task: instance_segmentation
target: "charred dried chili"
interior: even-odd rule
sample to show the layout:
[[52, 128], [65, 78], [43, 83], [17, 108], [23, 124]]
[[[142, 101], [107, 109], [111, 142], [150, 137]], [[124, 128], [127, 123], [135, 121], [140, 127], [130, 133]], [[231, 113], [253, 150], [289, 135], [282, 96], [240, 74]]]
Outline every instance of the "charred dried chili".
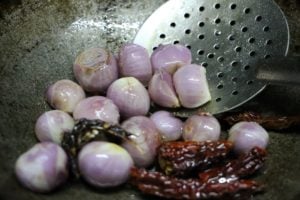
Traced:
[[267, 155], [265, 150], [257, 147], [254, 147], [251, 151], [242, 155], [237, 159], [229, 161], [222, 166], [209, 169], [203, 172], [199, 173], [199, 180], [202, 182], [219, 182], [220, 179], [226, 177], [224, 178], [238, 179], [246, 177], [251, 175], [263, 167]]
[[184, 142], [167, 142], [163, 144], [158, 151], [158, 158], [159, 164], [161, 168], [166, 175], [185, 176], [190, 175], [191, 173], [206, 169], [215, 163], [222, 161], [228, 154], [232, 148], [232, 143], [228, 141], [209, 141], [201, 142], [188, 141]]
[[69, 161], [72, 174], [77, 178], [79, 177], [79, 173], [77, 167], [77, 162], [76, 158], [79, 151], [84, 145], [94, 140], [101, 139], [105, 139], [105, 137], [113, 137], [114, 139], [127, 140], [131, 134], [119, 126], [117, 125], [112, 125], [106, 122], [100, 120], [96, 120], [80, 119], [76, 123], [72, 131], [65, 133], [62, 143], [62, 147], [64, 148], [67, 153], [69, 157]]
[[181, 179], [173, 177], [167, 176], [159, 172], [150, 172], [144, 169], [133, 168], [131, 171], [131, 183], [144, 193], [166, 198], [171, 199], [187, 199], [196, 200], [216, 198], [221, 199], [244, 199], [250, 197], [254, 193], [262, 191], [263, 186], [255, 181], [249, 180], [235, 180], [223, 178], [222, 182], [210, 183], [204, 182], [204, 183], [197, 179]]

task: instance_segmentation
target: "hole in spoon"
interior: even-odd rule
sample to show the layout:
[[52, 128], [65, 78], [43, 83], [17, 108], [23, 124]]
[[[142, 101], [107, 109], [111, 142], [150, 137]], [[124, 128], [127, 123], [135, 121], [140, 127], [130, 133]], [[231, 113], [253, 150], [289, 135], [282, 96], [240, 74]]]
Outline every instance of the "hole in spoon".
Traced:
[[204, 62], [200, 64], [202, 65], [202, 66], [206, 68], [208, 65], [208, 63]]
[[214, 101], [219, 102], [223, 99], [219, 97], [220, 98], [216, 98], [216, 100]]
[[248, 28], [246, 27], [242, 27], [241, 31], [245, 33], [246, 32], [248, 31]]
[[217, 61], [221, 63], [222, 62], [225, 60], [224, 57], [221, 56], [217, 58]]
[[237, 77], [234, 77], [230, 80], [235, 83], [237, 82]]
[[224, 73], [220, 72], [217, 74], [218, 78], [223, 78], [224, 77]]
[[272, 40], [266, 40], [266, 45], [270, 45], [274, 42]]
[[197, 37], [201, 40], [203, 40], [205, 37], [205, 35], [203, 34], [201, 34]]
[[259, 15], [255, 17], [255, 19], [258, 23], [259, 22], [262, 20], [262, 16]]
[[211, 59], [214, 58], [214, 54], [212, 53], [210, 53], [206, 56]]
[[241, 52], [242, 48], [240, 46], [236, 46], [238, 47], [235, 47], [235, 51], [237, 52]]
[[189, 13], [185, 13], [184, 16], [185, 18], [189, 18], [190, 16], [190, 14]]
[[198, 55], [202, 55], [206, 52], [203, 50], [198, 50], [197, 54], [198, 52]]
[[232, 92], [232, 95], [236, 96], [237, 94], [238, 96], [238, 90], [237, 92], [236, 90]]
[[264, 32], [267, 32], [271, 29], [267, 26], [265, 26], [263, 29]]
[[222, 6], [218, 3], [214, 5], [215, 9], [218, 9]]
[[249, 14], [251, 10], [250, 8], [245, 8], [244, 11], [245, 14]]
[[214, 50], [215, 48], [216, 50], [220, 49], [220, 44], [214, 44], [213, 48], [214, 46]]
[[173, 22], [169, 25], [172, 27], [176, 27], [176, 23], [174, 22]]
[[247, 85], [252, 85], [254, 83], [252, 82], [254, 81], [250, 80], [248, 82], [247, 80]]
[[230, 25], [233, 26], [236, 24], [236, 21], [232, 20], [231, 22], [230, 20]]
[[192, 30], [188, 29], [186, 31], [185, 29], [185, 34], [190, 34], [192, 32], [190, 31]]
[[217, 87], [217, 89], [223, 89], [224, 85], [222, 84], [218, 84]]
[[202, 27], [206, 24], [204, 22], [199, 22], [199, 27]]
[[235, 4], [231, 4], [230, 7], [232, 10], [236, 9], [237, 5]]
[[250, 66], [249, 65], [245, 65], [244, 68], [245, 72], [246, 71], [250, 69]]
[[165, 39], [166, 37], [166, 35], [165, 34], [161, 34], [159, 37], [162, 39]]
[[217, 18], [214, 20], [216, 24], [219, 24], [221, 21], [221, 19], [219, 18]]

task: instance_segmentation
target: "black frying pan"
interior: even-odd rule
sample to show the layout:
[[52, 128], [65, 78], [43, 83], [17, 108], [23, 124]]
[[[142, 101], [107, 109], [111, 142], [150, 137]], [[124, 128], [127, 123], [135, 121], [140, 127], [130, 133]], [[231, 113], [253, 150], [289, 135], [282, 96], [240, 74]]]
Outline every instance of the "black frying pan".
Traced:
[[[99, 46], [106, 47], [116, 52], [121, 43], [132, 41], [139, 28], [147, 17], [166, 0], [157, 0], [153, 1], [143, 0], [51, 0], [45, 1], [33, 0], [0, 0], [0, 122], [0, 199], [75, 199], [153, 199], [142, 195], [128, 186], [107, 190], [96, 190], [80, 182], [69, 183], [59, 190], [52, 194], [44, 195], [32, 193], [20, 186], [14, 175], [13, 169], [16, 158], [36, 142], [34, 135], [34, 123], [39, 115], [50, 108], [45, 102], [43, 95], [46, 87], [57, 80], [67, 78], [73, 79], [72, 72], [72, 64], [77, 54], [85, 48], [93, 46]], [[295, 200], [300, 199], [300, 137], [299, 130], [284, 132], [270, 132], [271, 139], [269, 147], [269, 155], [265, 174], [259, 178], [267, 184], [267, 192], [253, 199], [286, 200]], [[240, 109], [244, 109], [285, 115], [300, 113], [300, 88], [288, 88], [275, 86], [268, 88], [259, 96]], [[299, 54], [300, 48], [300, 5], [299, 0], [277, 0], [287, 16], [291, 30], [291, 54]]]

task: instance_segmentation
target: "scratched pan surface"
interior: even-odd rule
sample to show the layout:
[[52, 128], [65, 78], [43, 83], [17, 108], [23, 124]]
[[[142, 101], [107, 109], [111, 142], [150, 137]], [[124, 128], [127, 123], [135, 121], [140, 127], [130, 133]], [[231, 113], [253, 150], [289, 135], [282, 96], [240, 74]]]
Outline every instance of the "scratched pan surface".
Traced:
[[[94, 190], [81, 182], [69, 183], [55, 193], [46, 195], [35, 194], [22, 188], [15, 179], [13, 172], [13, 166], [17, 157], [36, 142], [33, 131], [36, 118], [43, 112], [50, 109], [43, 99], [43, 94], [46, 87], [57, 80], [65, 78], [73, 79], [71, 67], [76, 54], [85, 48], [93, 46], [104, 46], [116, 52], [121, 43], [132, 41], [142, 24], [153, 11], [167, 0], [155, 0], [151, 1], [145, 0], [69, 0], [65, 1], [55, 0], [42, 1], [34, 0], [0, 0], [0, 122], [0, 199], [33, 199], [52, 199], [65, 200], [72, 199], [76, 200], [83, 199], [128, 199], [133, 200], [154, 198], [144, 196], [127, 186], [109, 190]], [[268, 187], [266, 193], [254, 197], [255, 200], [275, 200], [279, 199], [292, 200], [300, 199], [300, 130], [293, 130], [284, 133], [270, 132], [271, 139], [269, 149], [269, 158], [267, 162], [267, 169], [260, 179], [266, 183]], [[300, 114], [300, 89], [296, 87], [273, 86], [268, 88], [240, 109], [245, 109], [276, 114]], [[300, 54], [300, 4], [298, 0], [277, 0], [287, 17], [290, 27], [291, 39], [290, 54]]]

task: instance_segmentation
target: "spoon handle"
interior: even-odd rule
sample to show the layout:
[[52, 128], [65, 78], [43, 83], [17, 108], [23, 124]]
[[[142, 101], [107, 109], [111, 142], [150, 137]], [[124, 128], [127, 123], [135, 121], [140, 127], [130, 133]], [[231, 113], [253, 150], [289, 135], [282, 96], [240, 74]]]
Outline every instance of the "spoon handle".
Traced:
[[290, 84], [295, 85], [300, 85], [300, 56], [294, 56], [292, 57], [281, 57], [269, 59], [268, 61], [259, 62], [257, 66], [256, 74], [256, 78], [259, 80], [264, 81], [268, 84], [279, 85], [286, 85]]

